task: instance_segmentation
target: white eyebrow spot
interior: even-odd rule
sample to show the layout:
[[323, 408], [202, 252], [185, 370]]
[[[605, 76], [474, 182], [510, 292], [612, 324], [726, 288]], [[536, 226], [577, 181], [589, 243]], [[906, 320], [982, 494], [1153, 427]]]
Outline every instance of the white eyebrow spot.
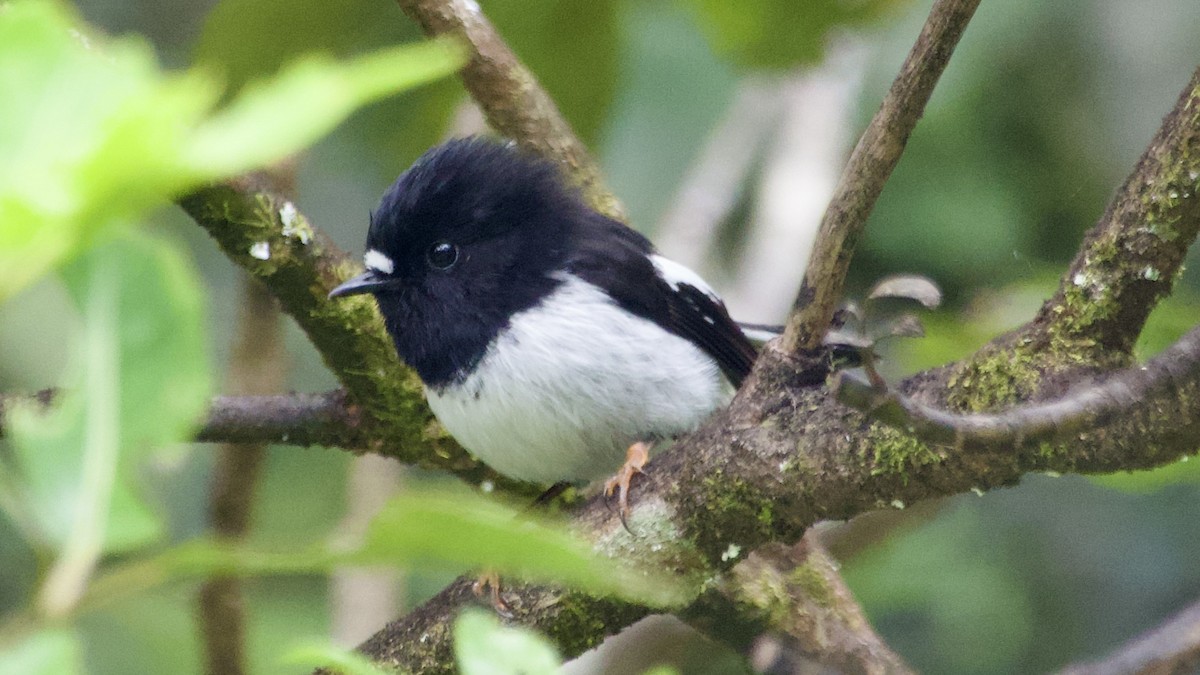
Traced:
[[388, 256], [377, 250], [372, 249], [365, 252], [364, 257], [364, 265], [369, 269], [387, 274], [393, 273], [395, 268], [394, 263]]

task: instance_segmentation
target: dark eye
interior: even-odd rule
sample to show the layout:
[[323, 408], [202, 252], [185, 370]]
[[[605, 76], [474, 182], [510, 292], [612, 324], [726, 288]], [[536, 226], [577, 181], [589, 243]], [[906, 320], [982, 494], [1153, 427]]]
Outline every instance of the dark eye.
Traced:
[[459, 255], [458, 247], [448, 242], [440, 242], [433, 245], [427, 252], [427, 259], [429, 264], [433, 267], [439, 269], [447, 269], [454, 265], [458, 259]]

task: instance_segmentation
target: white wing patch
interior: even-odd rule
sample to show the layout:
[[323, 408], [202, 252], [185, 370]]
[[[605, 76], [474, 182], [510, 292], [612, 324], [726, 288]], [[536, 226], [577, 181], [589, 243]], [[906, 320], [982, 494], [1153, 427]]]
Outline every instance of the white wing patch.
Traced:
[[364, 257], [364, 265], [368, 269], [386, 274], [390, 274], [394, 272], [395, 266], [393, 260], [378, 250], [372, 249], [365, 252]]
[[702, 292], [715, 302], [721, 303], [720, 297], [716, 293], [699, 275], [687, 267], [681, 264], [656, 254], [649, 256], [660, 277], [670, 285], [672, 289], [678, 291], [680, 283], [694, 287]]

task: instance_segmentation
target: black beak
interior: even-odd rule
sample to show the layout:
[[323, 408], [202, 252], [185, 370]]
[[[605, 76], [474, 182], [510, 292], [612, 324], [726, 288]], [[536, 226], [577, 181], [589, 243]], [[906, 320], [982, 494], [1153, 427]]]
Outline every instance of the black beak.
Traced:
[[369, 270], [335, 287], [327, 297], [334, 298], [359, 294], [370, 293], [390, 285], [390, 280], [379, 276], [376, 272]]

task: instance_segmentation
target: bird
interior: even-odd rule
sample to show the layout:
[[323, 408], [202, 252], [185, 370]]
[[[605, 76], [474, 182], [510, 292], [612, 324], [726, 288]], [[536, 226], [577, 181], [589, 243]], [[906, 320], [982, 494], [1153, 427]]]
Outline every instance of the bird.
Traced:
[[370, 218], [364, 257], [365, 272], [333, 288], [330, 298], [372, 294], [400, 359], [420, 376], [431, 411], [452, 437], [492, 469], [511, 478], [547, 484], [577, 483], [610, 476], [604, 493], [619, 492], [622, 520], [628, 512], [627, 491], [655, 444], [691, 432], [728, 401], [750, 371], [758, 351], [711, 287], [694, 271], [659, 254], [648, 239], [626, 225], [591, 208], [554, 163], [503, 140], [476, 136], [451, 140], [427, 151], [386, 190]]

